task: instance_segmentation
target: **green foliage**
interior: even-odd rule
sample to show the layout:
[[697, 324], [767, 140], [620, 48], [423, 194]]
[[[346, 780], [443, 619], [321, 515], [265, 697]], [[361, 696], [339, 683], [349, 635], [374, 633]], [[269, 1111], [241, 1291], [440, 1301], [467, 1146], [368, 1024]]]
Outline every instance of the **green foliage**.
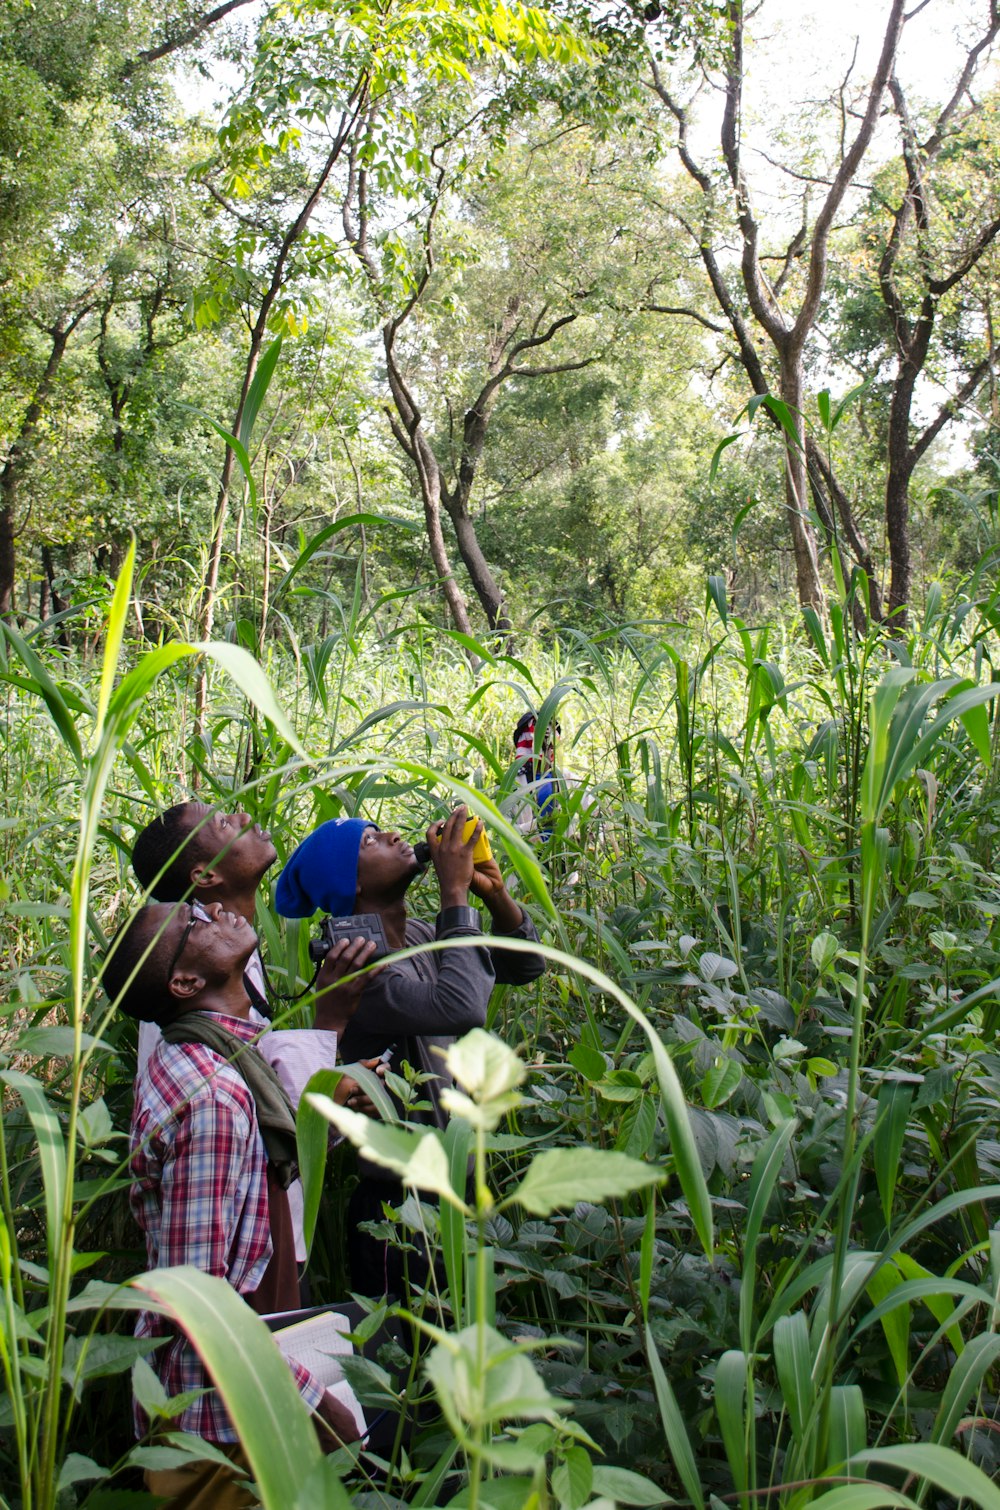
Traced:
[[[606, 1494], [634, 1504], [732, 1494], [745, 1503], [765, 1484], [798, 1484], [808, 1503], [849, 1465], [867, 1504], [912, 1500], [893, 1464], [986, 1505], [985, 1480], [955, 1447], [992, 1474], [991, 1389], [997, 1364], [996, 1287], [998, 945], [995, 612], [991, 593], [936, 600], [905, 643], [851, 635], [849, 603], [796, 638], [783, 623], [750, 628], [717, 578], [688, 629], [621, 628], [589, 639], [577, 632], [469, 667], [461, 642], [409, 617], [404, 634], [382, 635], [357, 605], [340, 604], [342, 629], [292, 661], [270, 653], [270, 682], [239, 644], [213, 646], [207, 742], [184, 745], [187, 644], [146, 652], [131, 643], [128, 571], [109, 605], [103, 665], [90, 669], [13, 630], [4, 637], [6, 781], [24, 795], [1, 837], [5, 919], [12, 942], [4, 1050], [4, 1376], [14, 1451], [9, 1472], [44, 1497], [123, 1469], [129, 1443], [94, 1441], [88, 1384], [131, 1367], [132, 1346], [104, 1323], [112, 1216], [122, 1185], [121, 1133], [128, 1116], [129, 1041], [97, 995], [87, 944], [113, 929], [130, 893], [123, 850], [152, 807], [176, 799], [179, 765], [228, 801], [252, 726], [258, 773], [241, 799], [267, 820], [283, 853], [312, 821], [359, 808], [414, 835], [459, 795], [484, 816], [518, 893], [541, 927], [550, 971], [529, 993], [496, 993], [490, 1032], [452, 1049], [449, 1134], [366, 1119], [320, 1098], [315, 1104], [412, 1188], [387, 1230], [442, 1259], [407, 1308], [432, 1341], [425, 1369], [413, 1351], [404, 1403], [386, 1361], [352, 1364], [362, 1396], [413, 1416], [389, 1462], [387, 1493], [437, 1504], [443, 1477], [460, 1472], [467, 1500], [545, 1492], [571, 1510]], [[509, 731], [525, 702], [561, 722], [556, 759], [576, 771], [548, 840], [527, 843], [509, 821], [520, 801], [509, 763]], [[332, 1272], [325, 1143], [307, 1107], [300, 1126], [316, 1275]], [[295, 981], [303, 930], [261, 920], [272, 972]], [[232, 1360], [225, 1321], [195, 1294], [177, 1304], [189, 1325], [217, 1330], [220, 1384]], [[242, 1429], [266, 1442], [262, 1400], [233, 1403]], [[338, 1465], [351, 1495], [364, 1483], [363, 1461]], [[314, 550], [291, 579], [308, 594]]]

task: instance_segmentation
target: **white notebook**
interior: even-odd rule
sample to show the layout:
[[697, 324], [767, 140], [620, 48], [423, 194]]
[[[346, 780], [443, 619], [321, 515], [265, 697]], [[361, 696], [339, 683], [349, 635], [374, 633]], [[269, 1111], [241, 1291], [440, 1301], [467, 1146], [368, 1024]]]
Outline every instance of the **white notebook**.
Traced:
[[308, 1369], [354, 1417], [360, 1436], [367, 1430], [363, 1411], [351, 1387], [345, 1378], [338, 1359], [353, 1354], [353, 1346], [346, 1334], [350, 1329], [348, 1318], [333, 1309], [274, 1331], [273, 1335], [283, 1355]]

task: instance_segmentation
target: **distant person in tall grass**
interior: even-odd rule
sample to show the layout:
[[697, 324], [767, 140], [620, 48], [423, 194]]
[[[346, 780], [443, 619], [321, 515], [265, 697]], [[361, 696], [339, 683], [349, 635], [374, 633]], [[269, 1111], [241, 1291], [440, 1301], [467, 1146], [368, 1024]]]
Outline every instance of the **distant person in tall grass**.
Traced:
[[[371, 976], [341, 1046], [345, 1060], [382, 1056], [393, 1073], [401, 1074], [404, 1062], [431, 1078], [419, 1089], [430, 1110], [412, 1112], [411, 1119], [443, 1127], [448, 1118], [440, 1103], [440, 1091], [447, 1082], [440, 1053], [460, 1035], [485, 1024], [489, 998], [495, 983], [525, 985], [544, 973], [542, 956], [500, 948], [502, 938], [538, 941], [532, 920], [509, 892], [495, 858], [475, 863], [473, 855], [481, 823], [465, 838], [466, 808], [460, 805], [442, 825], [435, 822], [427, 832], [427, 845], [438, 885], [440, 905], [434, 925], [409, 915], [406, 894], [425, 869], [413, 848], [394, 831], [384, 832], [362, 818], [335, 819], [320, 826], [294, 851], [275, 888], [275, 909], [286, 917], [307, 917], [319, 911], [335, 917], [379, 913], [390, 951], [439, 939], [482, 937], [480, 912], [468, 903], [470, 894], [482, 901], [492, 922], [492, 942], [483, 936], [481, 947], [444, 950], [386, 964]], [[400, 1292], [404, 1266], [399, 1251], [359, 1230], [360, 1223], [381, 1221], [383, 1202], [399, 1205], [403, 1190], [389, 1170], [363, 1163], [361, 1180], [350, 1200], [348, 1245], [353, 1287], [364, 1294]]]
[[[253, 1044], [257, 1034], [244, 973], [258, 940], [246, 917], [215, 902], [146, 905], [116, 936], [104, 967], [105, 990], [127, 1016], [159, 1026], [162, 1036], [138, 1076], [130, 1135], [131, 1209], [144, 1234], [149, 1268], [188, 1264], [226, 1280], [259, 1314], [295, 1310], [300, 1299], [287, 1189], [295, 1175], [295, 1121], [290, 1102], [276, 1075]], [[222, 1449], [241, 1469], [246, 1467], [233, 1425], [192, 1344], [164, 1317], [144, 1311], [136, 1324], [136, 1337], [169, 1339], [151, 1354], [151, 1363], [168, 1397], [209, 1390], [186, 1404], [173, 1424]], [[256, 1503], [228, 1468], [202, 1461], [177, 1469], [147, 1473], [147, 1486], [180, 1510], [233, 1510]], [[331, 950], [319, 973], [319, 1011], [332, 1034], [341, 1037], [360, 999], [360, 982], [340, 979], [363, 966], [372, 951], [369, 942], [355, 938]], [[357, 1439], [354, 1416], [303, 1366], [291, 1365], [303, 1399], [344, 1442]], [[135, 1422], [140, 1435], [148, 1425], [137, 1405]]]
[[515, 822], [520, 831], [528, 835], [536, 833], [544, 840], [550, 839], [553, 833], [563, 781], [556, 767], [555, 741], [561, 730], [559, 724], [551, 721], [545, 730], [539, 750], [535, 748], [537, 717], [530, 711], [522, 715], [512, 734], [516, 766], [515, 780], [523, 798], [515, 815]]

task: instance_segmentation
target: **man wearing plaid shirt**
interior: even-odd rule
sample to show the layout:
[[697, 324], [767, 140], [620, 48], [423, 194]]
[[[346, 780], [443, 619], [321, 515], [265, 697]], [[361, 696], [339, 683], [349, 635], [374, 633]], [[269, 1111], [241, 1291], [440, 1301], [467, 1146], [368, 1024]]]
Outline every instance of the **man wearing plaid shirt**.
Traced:
[[[260, 1313], [296, 1308], [297, 1275], [286, 1193], [263, 1139], [271, 1131], [244, 1076], [215, 1049], [198, 1042], [160, 1041], [137, 1078], [131, 1137], [132, 1209], [145, 1235], [149, 1268], [190, 1264], [225, 1279]], [[209, 905], [163, 904], [144, 907], [117, 937], [105, 970], [105, 988], [127, 1014], [166, 1028], [182, 1014], [196, 1013], [248, 1046], [258, 1034], [242, 973], [257, 943], [253, 928], [240, 913]], [[174, 1425], [222, 1448], [240, 1468], [244, 1466], [236, 1432], [191, 1343], [164, 1317], [143, 1311], [136, 1327], [137, 1337], [169, 1337], [150, 1359], [168, 1397], [209, 1389], [181, 1410]], [[205, 1460], [185, 1469], [147, 1473], [147, 1486], [181, 1510], [226, 1510], [255, 1503], [231, 1472]], [[356, 1007], [362, 982], [337, 985], [341, 977], [363, 966], [373, 946], [354, 939], [331, 949], [320, 973], [317, 1024], [340, 1034]], [[302, 1397], [344, 1441], [357, 1438], [353, 1419], [302, 1366], [291, 1364]], [[137, 1407], [136, 1424], [141, 1434], [147, 1423]]]

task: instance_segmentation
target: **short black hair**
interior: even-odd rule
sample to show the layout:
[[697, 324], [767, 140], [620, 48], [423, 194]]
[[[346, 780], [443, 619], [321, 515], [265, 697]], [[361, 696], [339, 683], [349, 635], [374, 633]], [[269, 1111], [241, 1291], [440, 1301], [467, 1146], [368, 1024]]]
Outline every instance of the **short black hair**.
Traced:
[[[515, 749], [522, 734], [530, 725], [533, 731], [537, 720], [537, 714], [533, 711], [529, 710], [522, 715], [514, 728], [512, 739]], [[550, 719], [545, 731], [545, 742], [561, 735], [561, 727], [556, 720]]]
[[167, 974], [170, 963], [170, 950], [164, 923], [156, 918], [151, 907], [145, 906], [119, 928], [110, 944], [103, 964], [102, 983], [110, 1002], [128, 1017], [162, 1025], [176, 1013], [178, 1006], [170, 992]]
[[167, 902], [184, 900], [192, 890], [190, 872], [195, 863], [209, 858], [200, 826], [192, 822], [191, 813], [192, 803], [184, 802], [171, 807], [151, 821], [136, 837], [132, 854], [133, 870], [144, 891], [155, 900]]

